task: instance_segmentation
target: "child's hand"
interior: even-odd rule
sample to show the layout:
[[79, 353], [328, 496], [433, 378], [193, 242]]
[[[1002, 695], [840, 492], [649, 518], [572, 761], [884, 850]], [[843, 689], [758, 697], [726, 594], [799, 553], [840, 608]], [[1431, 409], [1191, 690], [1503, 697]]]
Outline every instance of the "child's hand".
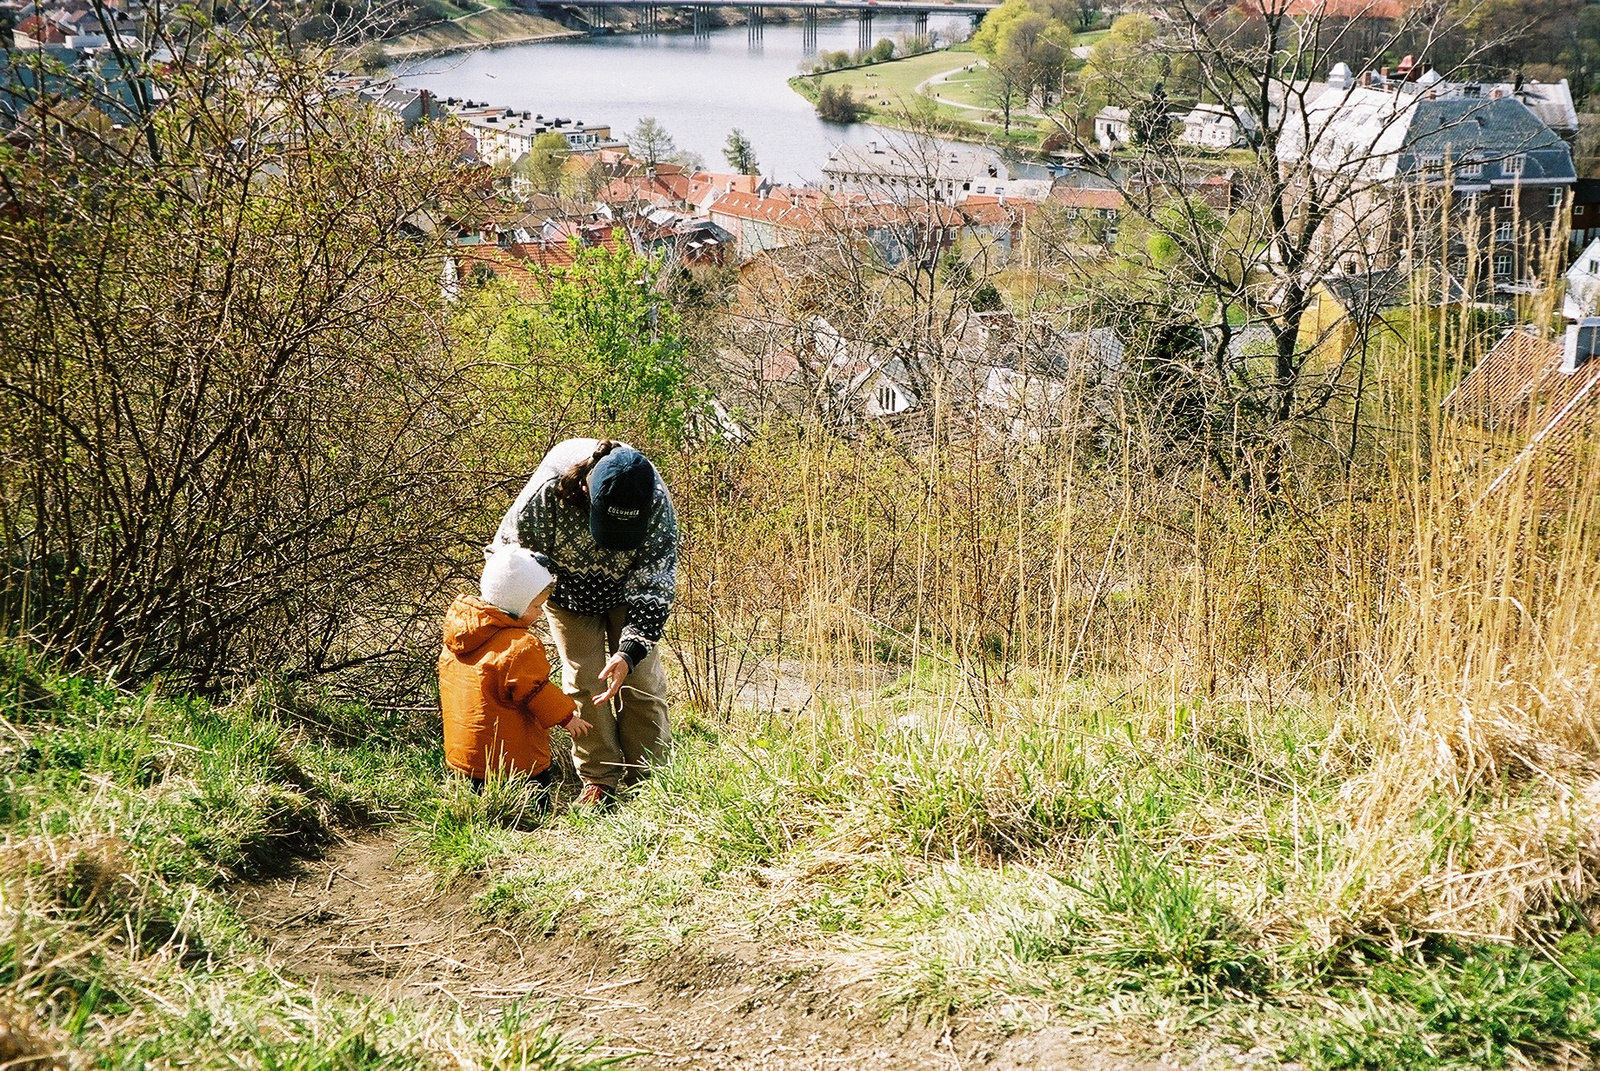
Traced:
[[591, 723], [574, 714], [566, 724], [567, 731], [574, 738], [581, 738], [593, 727]]

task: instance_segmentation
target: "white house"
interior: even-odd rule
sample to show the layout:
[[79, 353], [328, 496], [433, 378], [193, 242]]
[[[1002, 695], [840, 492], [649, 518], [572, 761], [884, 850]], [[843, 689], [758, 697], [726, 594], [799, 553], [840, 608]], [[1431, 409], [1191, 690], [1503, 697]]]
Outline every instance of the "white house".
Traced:
[[1103, 151], [1109, 152], [1117, 148], [1131, 144], [1132, 138], [1130, 124], [1131, 113], [1129, 109], [1109, 105], [1096, 114], [1093, 121], [1095, 139]]
[[892, 198], [958, 202], [974, 191], [975, 184], [1005, 183], [1010, 179], [1005, 165], [993, 153], [948, 147], [929, 140], [896, 145], [873, 141], [863, 145], [841, 145], [831, 154], [822, 168], [828, 193], [853, 192], [888, 195]]
[[1565, 274], [1566, 290], [1562, 308], [1563, 316], [1575, 321], [1600, 313], [1600, 237], [1585, 248]]
[[1182, 118], [1183, 128], [1178, 140], [1189, 145], [1218, 151], [1250, 144], [1259, 135], [1259, 125], [1248, 111], [1235, 111], [1218, 104], [1201, 103]]
[[846, 393], [846, 397], [855, 399], [863, 414], [868, 417], [884, 417], [897, 415], [915, 408], [917, 403], [915, 395], [905, 383], [903, 366], [896, 357], [882, 367], [875, 367], [857, 381]]

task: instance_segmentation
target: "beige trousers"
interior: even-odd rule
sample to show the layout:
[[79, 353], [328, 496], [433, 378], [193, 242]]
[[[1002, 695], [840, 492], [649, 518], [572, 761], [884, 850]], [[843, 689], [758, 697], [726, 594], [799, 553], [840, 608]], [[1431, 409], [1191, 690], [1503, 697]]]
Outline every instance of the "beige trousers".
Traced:
[[564, 665], [563, 690], [579, 704], [578, 716], [593, 723], [591, 731], [573, 741], [574, 762], [583, 781], [613, 787], [638, 781], [654, 765], [665, 761], [671, 738], [665, 697], [667, 681], [658, 646], [627, 675], [619, 697], [602, 707], [594, 706], [593, 697], [605, 690], [598, 675], [618, 645], [627, 614], [626, 607], [616, 607], [603, 616], [574, 614], [547, 603], [545, 608], [552, 635]]

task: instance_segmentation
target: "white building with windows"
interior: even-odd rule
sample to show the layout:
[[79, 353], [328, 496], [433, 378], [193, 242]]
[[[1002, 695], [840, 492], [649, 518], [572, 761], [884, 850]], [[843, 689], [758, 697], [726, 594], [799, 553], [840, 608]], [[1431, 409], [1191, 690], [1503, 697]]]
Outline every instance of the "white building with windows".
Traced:
[[1218, 151], [1250, 145], [1259, 135], [1259, 125], [1248, 111], [1231, 109], [1223, 105], [1201, 103], [1183, 117], [1179, 141], [1188, 145]]
[[1285, 125], [1278, 155], [1291, 176], [1296, 168], [1340, 176], [1345, 192], [1330, 212], [1319, 242], [1335, 257], [1368, 267], [1385, 267], [1412, 250], [1405, 214], [1408, 205], [1445, 201], [1450, 217], [1449, 237], [1438, 251], [1460, 277], [1466, 277], [1465, 261], [1489, 247], [1483, 268], [1497, 291], [1513, 295], [1537, 286], [1535, 262], [1566, 206], [1576, 177], [1570, 146], [1514, 94], [1492, 87], [1438, 83], [1424, 85], [1368, 75], [1344, 90], [1325, 90], [1305, 107], [1302, 120]]
[[588, 151], [621, 145], [612, 138], [610, 126], [585, 124], [580, 121], [546, 117], [540, 114], [500, 107], [455, 105], [447, 100], [446, 107], [462, 124], [477, 145], [479, 155], [486, 163], [510, 165], [531, 151], [535, 142], [541, 137], [553, 133], [562, 135], [569, 151]]
[[840, 145], [829, 157], [823, 168], [826, 190], [831, 193], [853, 192], [884, 196], [896, 201], [917, 200], [957, 203], [973, 192], [975, 185], [1009, 181], [1007, 167], [992, 153], [943, 145], [930, 139], [920, 139], [897, 145], [873, 141], [863, 145]]
[[1095, 115], [1093, 122], [1094, 136], [1096, 142], [1103, 151], [1109, 152], [1131, 144], [1132, 136], [1130, 123], [1131, 115], [1130, 109], [1108, 105]]
[[1574, 321], [1600, 314], [1600, 239], [1595, 239], [1579, 255], [1565, 275], [1566, 290], [1562, 308], [1563, 316]]

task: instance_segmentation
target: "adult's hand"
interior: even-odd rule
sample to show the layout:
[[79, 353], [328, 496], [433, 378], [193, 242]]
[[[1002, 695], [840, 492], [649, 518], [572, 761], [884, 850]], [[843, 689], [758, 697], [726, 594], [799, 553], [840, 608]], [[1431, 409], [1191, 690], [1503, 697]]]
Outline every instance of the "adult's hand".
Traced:
[[599, 673], [600, 680], [608, 684], [607, 690], [593, 699], [595, 706], [603, 705], [613, 699], [619, 692], [630, 671], [628, 661], [619, 653], [613, 655]]

